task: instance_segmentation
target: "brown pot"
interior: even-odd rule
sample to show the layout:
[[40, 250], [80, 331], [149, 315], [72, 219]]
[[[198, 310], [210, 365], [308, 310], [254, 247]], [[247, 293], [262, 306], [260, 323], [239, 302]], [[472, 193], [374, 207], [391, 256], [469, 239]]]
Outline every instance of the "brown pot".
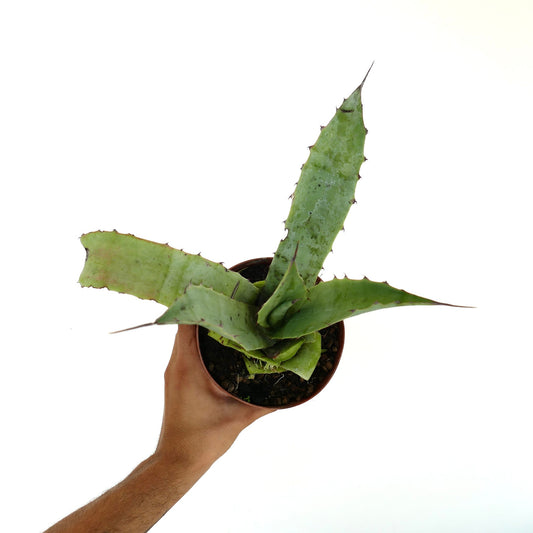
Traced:
[[[318, 394], [327, 384], [336, 370], [342, 353], [344, 342], [344, 323], [340, 322], [320, 331], [324, 351], [309, 382], [290, 372], [259, 375], [252, 379], [248, 378], [248, 374], [240, 353], [234, 350], [221, 345], [207, 335], [207, 330], [197, 326], [197, 342], [204, 368], [219, 389], [244, 403], [271, 408], [287, 408], [302, 404]], [[265, 279], [272, 258], [260, 258], [246, 261], [231, 268], [253, 282]]]

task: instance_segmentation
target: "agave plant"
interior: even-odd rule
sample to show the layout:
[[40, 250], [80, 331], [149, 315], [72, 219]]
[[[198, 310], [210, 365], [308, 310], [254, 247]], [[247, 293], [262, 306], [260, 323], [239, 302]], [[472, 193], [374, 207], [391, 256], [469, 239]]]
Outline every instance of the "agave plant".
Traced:
[[367, 279], [355, 280], [346, 278], [316, 283], [318, 275], [352, 205], [360, 167], [365, 159], [363, 149], [367, 131], [363, 121], [361, 94], [364, 81], [341, 105], [328, 125], [322, 128], [319, 136], [302, 168], [285, 225], [288, 234], [280, 243], [271, 263], [265, 280], [254, 284], [236, 272], [226, 269], [222, 264], [157, 243], [113, 231], [87, 233], [80, 238], [88, 254], [80, 279], [81, 286], [102, 287], [161, 303], [168, 308], [153, 324], [195, 324], [208, 328], [210, 336], [222, 344], [241, 352], [250, 375], [268, 372], [294, 372], [306, 380], [310, 378], [321, 354], [321, 329], [353, 316], [379, 309], [410, 305], [431, 305], [437, 302]]

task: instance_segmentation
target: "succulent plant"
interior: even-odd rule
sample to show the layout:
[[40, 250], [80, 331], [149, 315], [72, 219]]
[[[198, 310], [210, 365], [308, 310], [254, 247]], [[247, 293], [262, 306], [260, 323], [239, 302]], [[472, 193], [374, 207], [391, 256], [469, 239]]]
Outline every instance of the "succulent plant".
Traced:
[[292, 371], [306, 379], [310, 378], [321, 354], [321, 329], [353, 316], [378, 309], [410, 305], [434, 305], [440, 303], [367, 279], [356, 280], [345, 278], [316, 283], [319, 273], [352, 205], [360, 167], [365, 159], [363, 149], [367, 131], [363, 121], [361, 94], [364, 82], [342, 103], [327, 126], [323, 127], [306, 163], [302, 166], [301, 175], [292, 198], [291, 208], [285, 224], [287, 235], [280, 243], [271, 263], [265, 280], [255, 284], [218, 263], [160, 244], [117, 232], [98, 231], [83, 235], [80, 239], [88, 254], [79, 282], [83, 286], [109, 289], [162, 303], [167, 309], [153, 324], [195, 324], [205, 327], [216, 341], [242, 352], [249, 374]]

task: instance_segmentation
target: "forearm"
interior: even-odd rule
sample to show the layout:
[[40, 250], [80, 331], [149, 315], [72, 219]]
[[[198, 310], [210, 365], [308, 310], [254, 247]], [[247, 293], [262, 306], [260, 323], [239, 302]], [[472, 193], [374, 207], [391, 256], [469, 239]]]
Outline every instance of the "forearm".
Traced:
[[140, 464], [127, 478], [95, 500], [65, 518], [50, 528], [45, 533], [64, 533], [75, 531], [91, 533], [145, 533], [179, 500], [210, 467], [210, 462], [197, 462], [175, 459], [169, 460], [155, 454]]
[[156, 452], [139, 466], [124, 480], [95, 500], [65, 518], [44, 533], [143, 533], [149, 530], [196, 482], [231, 445], [241, 431], [255, 420], [273, 410], [241, 403], [220, 393], [209, 380], [201, 364], [196, 344], [196, 330], [191, 326], [180, 326], [170, 362], [165, 373], [165, 407], [161, 432]]

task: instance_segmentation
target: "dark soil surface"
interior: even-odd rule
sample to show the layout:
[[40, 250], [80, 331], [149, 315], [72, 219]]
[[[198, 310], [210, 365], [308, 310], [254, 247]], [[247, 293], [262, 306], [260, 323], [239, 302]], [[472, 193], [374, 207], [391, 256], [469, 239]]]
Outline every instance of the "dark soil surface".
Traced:
[[[337, 366], [340, 355], [339, 350], [343, 348], [339, 344], [341, 324], [335, 324], [321, 331], [323, 352], [315, 371], [308, 382], [291, 372], [256, 375], [254, 379], [249, 378], [247, 370], [243, 360], [243, 355], [236, 351], [221, 345], [207, 335], [207, 330], [199, 327], [199, 342], [205, 366], [216, 382], [227, 391], [233, 395], [247, 402], [266, 407], [288, 407], [306, 400], [314, 395], [324, 387]], [[268, 261], [261, 264], [256, 264], [239, 271], [242, 275], [254, 282], [265, 278]]]

